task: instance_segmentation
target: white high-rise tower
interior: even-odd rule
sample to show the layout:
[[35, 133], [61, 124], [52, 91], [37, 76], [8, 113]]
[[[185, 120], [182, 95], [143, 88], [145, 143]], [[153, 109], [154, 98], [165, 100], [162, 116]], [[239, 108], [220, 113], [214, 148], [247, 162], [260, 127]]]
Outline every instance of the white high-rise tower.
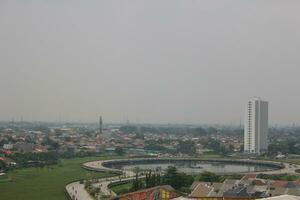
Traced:
[[256, 97], [252, 99], [251, 99], [247, 102], [246, 109], [245, 123], [244, 132], [244, 151], [248, 153], [260, 153], [266, 151], [268, 147], [268, 102], [266, 101], [262, 101], [260, 98]]

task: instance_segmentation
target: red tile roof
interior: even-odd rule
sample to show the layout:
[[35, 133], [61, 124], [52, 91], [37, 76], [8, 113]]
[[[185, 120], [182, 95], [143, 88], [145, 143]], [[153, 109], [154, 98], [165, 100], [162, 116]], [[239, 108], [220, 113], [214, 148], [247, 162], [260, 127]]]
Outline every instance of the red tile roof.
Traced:
[[257, 174], [249, 174], [245, 175], [242, 179], [242, 180], [255, 179], [257, 176]]
[[287, 187], [288, 183], [288, 181], [277, 180], [273, 182], [272, 185], [272, 186], [281, 187]]

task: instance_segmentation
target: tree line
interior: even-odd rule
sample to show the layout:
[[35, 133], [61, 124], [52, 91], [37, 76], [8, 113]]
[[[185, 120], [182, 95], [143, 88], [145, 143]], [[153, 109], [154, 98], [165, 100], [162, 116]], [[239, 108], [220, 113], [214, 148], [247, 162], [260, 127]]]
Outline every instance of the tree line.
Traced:
[[193, 183], [194, 179], [192, 175], [188, 175], [182, 172], [179, 172], [176, 167], [172, 166], [169, 166], [165, 172], [166, 173], [162, 174], [161, 170], [154, 170], [156, 171], [150, 170], [146, 171], [145, 175], [145, 179], [140, 179], [141, 174], [142, 173], [138, 171], [140, 170], [134, 169], [136, 176], [132, 183], [132, 187], [130, 191], [127, 191], [127, 192], [140, 190], [141, 189], [149, 188], [161, 185], [171, 185], [174, 189], [187, 192], [189, 186]]

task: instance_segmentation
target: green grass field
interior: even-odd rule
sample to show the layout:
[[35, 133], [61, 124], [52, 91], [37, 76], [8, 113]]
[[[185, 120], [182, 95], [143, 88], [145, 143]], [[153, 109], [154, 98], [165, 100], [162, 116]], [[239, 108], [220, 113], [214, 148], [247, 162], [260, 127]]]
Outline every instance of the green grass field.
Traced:
[[105, 159], [108, 157], [89, 157], [87, 158], [79, 158], [63, 160], [60, 165], [54, 166], [50, 170], [49, 168], [39, 169], [32, 168], [17, 170], [8, 173], [9, 181], [0, 181], [0, 199], [3, 200], [65, 200], [67, 199], [64, 193], [64, 187], [67, 183], [78, 179], [94, 177], [101, 177], [111, 175], [107, 173], [93, 172], [82, 169], [80, 164], [88, 161]]
[[129, 192], [132, 187], [132, 183], [130, 182], [128, 183], [121, 184], [114, 186], [113, 185], [110, 189], [115, 192], [115, 193], [119, 195], [122, 194]]

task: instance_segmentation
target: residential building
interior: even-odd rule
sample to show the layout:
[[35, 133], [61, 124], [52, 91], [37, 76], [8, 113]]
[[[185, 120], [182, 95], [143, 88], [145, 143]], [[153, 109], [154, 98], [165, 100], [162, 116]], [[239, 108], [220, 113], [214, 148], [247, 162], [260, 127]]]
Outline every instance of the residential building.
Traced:
[[6, 144], [4, 144], [3, 147], [3, 149], [8, 150], [9, 150], [13, 149], [13, 145], [10, 143]]
[[257, 97], [254, 98], [249, 100], [246, 105], [245, 127], [244, 128], [244, 151], [247, 153], [260, 153], [266, 151], [268, 146], [268, 102], [264, 101]]

